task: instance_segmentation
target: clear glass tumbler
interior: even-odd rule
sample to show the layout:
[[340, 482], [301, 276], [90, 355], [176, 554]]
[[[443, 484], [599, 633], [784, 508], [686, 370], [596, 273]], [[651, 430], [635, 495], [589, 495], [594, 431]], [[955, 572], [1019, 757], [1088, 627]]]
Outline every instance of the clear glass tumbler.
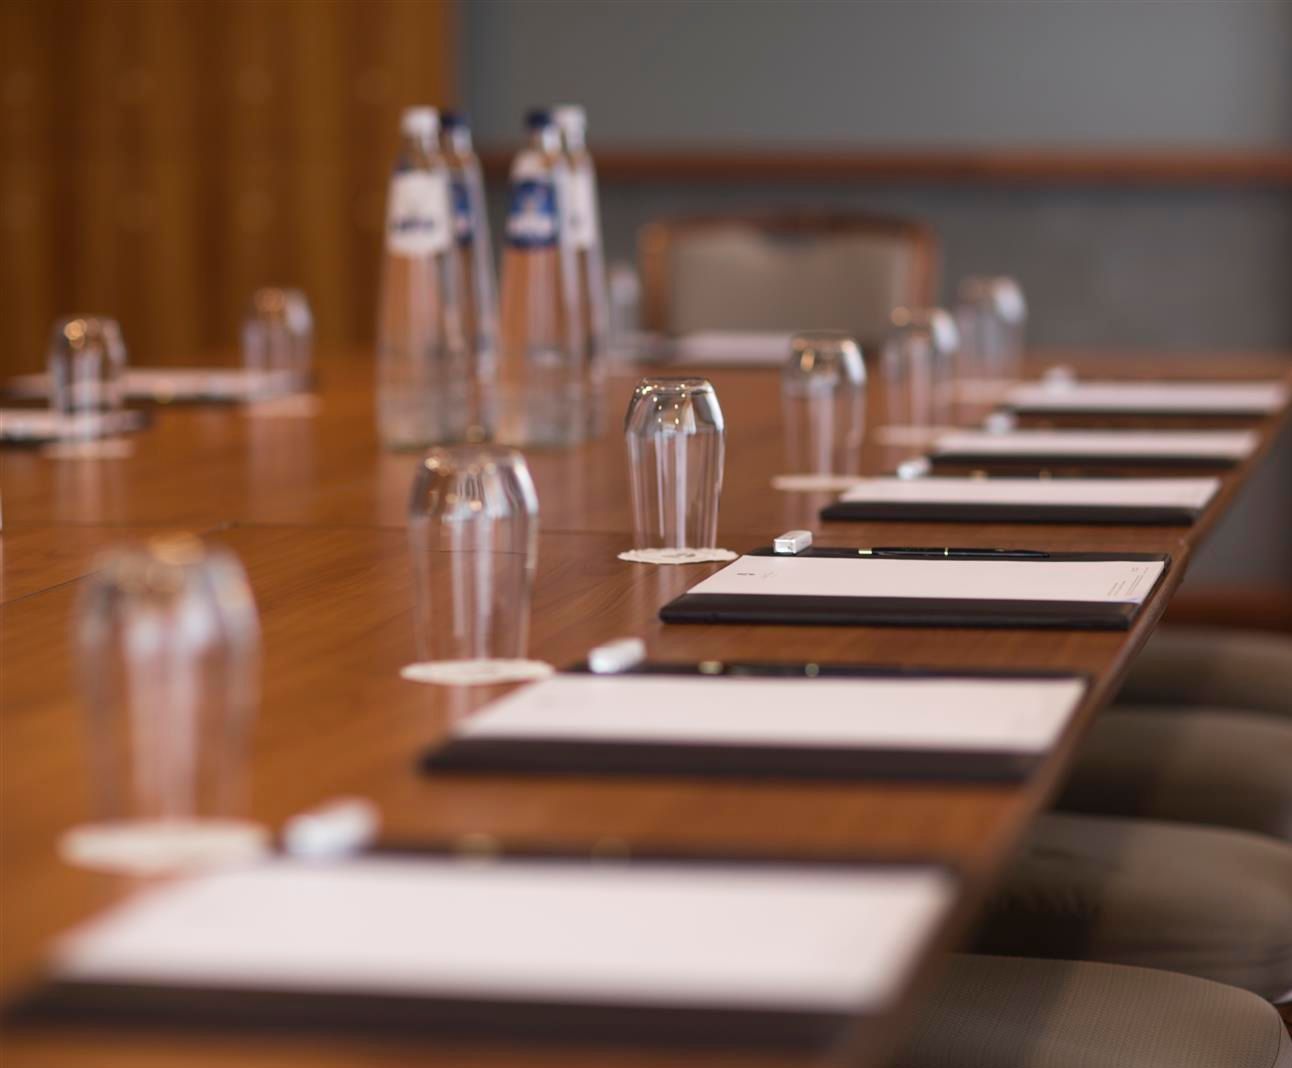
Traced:
[[884, 344], [882, 359], [885, 417], [888, 425], [927, 429], [945, 427], [951, 422], [956, 356], [959, 345], [958, 331], [951, 315], [943, 309], [899, 307], [892, 312], [890, 330]]
[[1003, 276], [971, 276], [962, 280], [958, 288], [955, 316], [960, 335], [961, 377], [997, 383], [1002, 386], [1022, 378], [1026, 316], [1026, 307], [1021, 288], [1014, 279]]
[[125, 390], [126, 349], [116, 320], [102, 316], [75, 315], [58, 320], [54, 325], [47, 357], [51, 410], [64, 417], [68, 438], [87, 438], [114, 432], [120, 422]]
[[243, 364], [251, 379], [251, 393], [256, 396], [276, 396], [306, 391], [312, 382], [313, 318], [307, 298], [301, 290], [266, 287], [255, 291], [243, 323], [242, 336]]
[[635, 388], [625, 418], [635, 548], [716, 548], [719, 501], [722, 487], [725, 444], [724, 418], [712, 383], [702, 378], [644, 377]]
[[75, 634], [89, 736], [89, 751], [98, 822], [79, 829], [74, 840], [87, 862], [164, 868], [225, 858], [262, 845], [262, 831], [237, 820], [246, 810], [247, 741], [259, 700], [259, 625], [256, 607], [241, 564], [231, 552], [186, 535], [173, 535], [110, 551], [101, 556], [75, 611]]
[[789, 470], [796, 474], [858, 475], [865, 428], [866, 374], [862, 353], [856, 341], [846, 334], [830, 332], [799, 333], [791, 340], [791, 354], [781, 373], [782, 406]]
[[418, 467], [410, 500], [409, 529], [413, 568], [415, 627], [419, 659], [432, 662], [524, 659], [527, 648], [531, 597], [537, 558], [538, 500], [526, 461], [518, 451], [501, 446], [465, 445], [431, 449]]
[[991, 280], [991, 287], [996, 313], [1001, 323], [1001, 352], [1000, 363], [1002, 376], [1011, 381], [1021, 380], [1024, 376], [1025, 338], [1027, 312], [1025, 299], [1021, 287], [1015, 279], [1005, 276], [997, 276]]

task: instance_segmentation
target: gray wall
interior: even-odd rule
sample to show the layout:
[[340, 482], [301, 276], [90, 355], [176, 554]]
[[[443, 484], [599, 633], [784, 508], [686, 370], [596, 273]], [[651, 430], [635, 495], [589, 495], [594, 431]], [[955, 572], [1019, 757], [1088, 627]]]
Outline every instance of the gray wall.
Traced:
[[524, 107], [565, 98], [588, 104], [602, 145], [675, 144], [707, 145], [776, 144], [982, 145], [1265, 146], [1287, 144], [1292, 132], [1292, 5], [1285, 0], [691, 0], [465, 0], [465, 95], [482, 141], [497, 143], [514, 137]]
[[1246, 348], [1292, 346], [1292, 198], [1283, 190], [1234, 192], [1221, 190], [1009, 189], [974, 186], [919, 188], [820, 186], [685, 186], [612, 184], [603, 193], [606, 237], [611, 254], [631, 259], [637, 227], [652, 218], [675, 211], [716, 211], [776, 203], [845, 206], [926, 219], [934, 225], [943, 247], [943, 288], [948, 296], [956, 278], [979, 272], [1014, 274], [1023, 281], [1029, 304], [1029, 335], [1037, 344]]
[[[579, 101], [589, 109], [593, 148], [891, 148], [1292, 149], [1292, 0], [571, 0], [465, 0], [463, 7], [463, 96], [482, 146], [514, 145], [524, 109], [540, 102]], [[944, 288], [965, 273], [988, 271], [1017, 275], [1029, 296], [1029, 337], [1036, 344], [1189, 348], [1292, 347], [1292, 198], [1286, 188], [928, 185], [602, 183], [603, 214], [609, 255], [631, 259], [638, 226], [659, 215], [773, 204], [845, 206], [926, 218], [943, 241]], [[1292, 449], [1286, 441], [1244, 503], [1195, 563], [1195, 582], [1292, 581], [1292, 525], [1286, 488]]]
[[[589, 107], [593, 147], [668, 147], [866, 147], [1261, 148], [1292, 148], [1292, 0], [472, 0], [463, 5], [463, 95], [482, 145], [514, 145], [524, 109], [536, 103], [575, 99]], [[631, 259], [638, 225], [661, 214], [770, 203], [846, 206], [918, 216], [934, 222], [943, 243], [946, 281], [984, 269], [1013, 274], [1023, 280], [1032, 310], [1031, 337], [1039, 344], [1292, 347], [1292, 197], [1285, 188], [999, 187], [964, 185], [687, 186], [617, 182], [602, 190], [609, 255]]]

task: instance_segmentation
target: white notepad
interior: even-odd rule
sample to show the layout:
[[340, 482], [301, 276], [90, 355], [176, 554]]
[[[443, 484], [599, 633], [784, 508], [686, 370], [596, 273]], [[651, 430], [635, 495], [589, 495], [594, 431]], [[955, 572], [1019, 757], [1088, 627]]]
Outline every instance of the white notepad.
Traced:
[[930, 599], [1118, 603], [1139, 604], [1148, 595], [1167, 564], [1160, 560], [1113, 560], [1079, 561], [1047, 560], [903, 559], [798, 556], [744, 556], [690, 589], [687, 595], [748, 595], [801, 597], [904, 598]]
[[1016, 479], [1002, 478], [980, 479], [924, 477], [916, 479], [876, 478], [859, 480], [842, 494], [841, 502], [869, 503], [1072, 506], [1121, 508], [1126, 507], [1172, 507], [1202, 509], [1219, 489], [1220, 481], [1214, 478], [1150, 479], [1129, 478], [1123, 479]]
[[1008, 406], [1029, 411], [1087, 411], [1145, 413], [1191, 412], [1225, 414], [1274, 412], [1288, 402], [1289, 391], [1286, 383], [1274, 381], [1250, 382], [1115, 382], [1091, 381], [1028, 383], [1014, 387], [1004, 399]]
[[0, 409], [0, 440], [19, 442], [55, 440], [76, 437], [99, 437], [128, 432], [139, 428], [143, 423], [139, 412], [127, 410], [108, 413], [82, 413], [74, 416], [45, 409]]
[[704, 331], [682, 335], [674, 340], [672, 350], [673, 362], [722, 366], [769, 365], [778, 366], [789, 359], [792, 334], [777, 332], [747, 331]]
[[632, 675], [613, 677], [562, 675], [518, 690], [458, 725], [453, 737], [472, 740], [525, 740], [737, 746], [982, 751], [1040, 754], [1054, 745], [1081, 699], [1085, 684], [1077, 678], [807, 678]]
[[[161, 401], [203, 399], [239, 401], [259, 395], [273, 384], [271, 372], [255, 372], [242, 368], [128, 368], [124, 374], [124, 392], [129, 398]], [[49, 380], [46, 374], [19, 375], [6, 383], [7, 390], [17, 396], [44, 397], [49, 395]]]
[[1040, 456], [1178, 458], [1239, 460], [1249, 455], [1257, 445], [1260, 436], [1256, 432], [1219, 430], [1181, 431], [1129, 430], [1105, 431], [1060, 430], [1017, 430], [1008, 432], [963, 431], [945, 435], [936, 441], [933, 453], [952, 455], [956, 453], [1008, 457]]
[[754, 867], [714, 864], [603, 864], [512, 861], [482, 865], [428, 857], [374, 858], [320, 865], [287, 861], [190, 879], [145, 893], [62, 939], [53, 962], [57, 979], [186, 987], [692, 1007], [777, 1008], [847, 1012], [882, 1007], [898, 992], [953, 899], [954, 881], [939, 869], [910, 866]]

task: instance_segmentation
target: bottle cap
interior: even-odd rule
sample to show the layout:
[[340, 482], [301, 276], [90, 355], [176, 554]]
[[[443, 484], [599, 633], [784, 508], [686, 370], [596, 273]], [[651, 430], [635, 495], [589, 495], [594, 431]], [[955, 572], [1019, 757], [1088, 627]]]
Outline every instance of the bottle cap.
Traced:
[[429, 139], [435, 138], [438, 132], [439, 122], [439, 115], [436, 109], [432, 107], [421, 106], [407, 108], [402, 112], [400, 125], [401, 131], [405, 136]]
[[449, 131], [468, 127], [466, 116], [456, 111], [450, 110], [445, 110], [440, 113], [439, 119], [440, 121], [440, 128], [445, 131]]
[[539, 129], [547, 127], [552, 124], [552, 114], [545, 108], [535, 108], [530, 110], [526, 113], [525, 120], [525, 126], [529, 129]]
[[585, 108], [581, 105], [575, 104], [555, 105], [551, 113], [554, 120], [560, 129], [564, 132], [575, 130], [581, 133], [585, 130], [587, 121]]

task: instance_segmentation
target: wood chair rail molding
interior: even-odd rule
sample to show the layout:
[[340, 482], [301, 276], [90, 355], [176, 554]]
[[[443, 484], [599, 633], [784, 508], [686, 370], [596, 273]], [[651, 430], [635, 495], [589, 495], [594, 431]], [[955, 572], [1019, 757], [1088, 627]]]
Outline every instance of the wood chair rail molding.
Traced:
[[[1292, 148], [1230, 149], [1022, 148], [980, 149], [942, 148], [863, 149], [804, 145], [775, 148], [730, 147], [721, 149], [668, 146], [633, 148], [605, 147], [596, 151], [597, 172], [603, 181], [621, 183], [894, 182], [932, 184], [992, 184], [1038, 186], [1176, 186], [1286, 188], [1292, 185]], [[490, 177], [505, 178], [512, 153], [506, 148], [483, 149], [481, 158]]]

